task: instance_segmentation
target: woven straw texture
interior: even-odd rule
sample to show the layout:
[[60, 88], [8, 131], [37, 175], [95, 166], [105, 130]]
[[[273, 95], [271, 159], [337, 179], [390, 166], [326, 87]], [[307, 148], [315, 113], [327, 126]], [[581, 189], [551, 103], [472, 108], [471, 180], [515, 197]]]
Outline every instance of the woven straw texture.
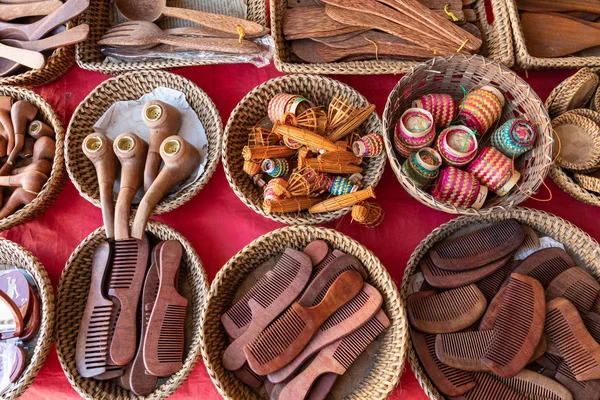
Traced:
[[551, 168], [549, 175], [556, 185], [576, 199], [588, 204], [600, 207], [600, 195], [587, 190], [576, 183], [573, 178], [560, 168], [560, 167], [556, 165]]
[[[291, 50], [290, 42], [285, 40], [283, 34], [283, 12], [287, 7], [287, 0], [270, 0], [271, 24], [272, 34], [276, 43], [276, 51], [274, 57], [275, 66], [279, 71], [289, 73], [342, 74], [365, 75], [405, 73], [420, 64], [416, 61], [386, 61], [382, 60], [341, 62], [312, 64], [301, 61], [293, 62], [294, 56]], [[512, 39], [505, 0], [491, 0], [494, 21], [489, 25], [485, 4], [486, 0], [476, 0], [473, 6], [482, 29], [482, 34], [488, 50], [486, 56], [509, 67], [514, 66], [514, 55]]]
[[555, 87], [548, 97], [545, 102], [545, 106], [548, 112], [551, 117], [556, 117], [573, 108], [585, 107], [590, 100], [594, 96], [595, 84], [596, 88], [600, 79], [591, 69], [584, 67]]
[[520, 20], [518, 9], [516, 4], [516, 0], [506, 0], [507, 9], [513, 36], [516, 64], [523, 69], [564, 68], [596, 67], [600, 66], [600, 56], [582, 57], [573, 56], [550, 58], [533, 57], [528, 52]]
[[183, 246], [183, 258], [180, 268], [186, 281], [190, 284], [192, 298], [188, 304], [188, 314], [191, 307], [193, 317], [187, 322], [192, 325], [192, 335], [186, 337], [186, 343], [191, 343], [184, 350], [183, 366], [180, 371], [170, 376], [151, 393], [145, 397], [140, 397], [120, 387], [114, 380], [104, 381], [97, 381], [91, 378], [83, 378], [77, 373], [75, 356], [77, 337], [82, 315], [86, 304], [91, 275], [91, 264], [95, 250], [100, 243], [106, 239], [104, 228], [98, 228], [80, 243], [68, 260], [59, 281], [57, 291], [57, 321], [69, 321], [69, 324], [60, 324], [56, 333], [56, 348], [61, 365], [72, 386], [83, 398], [91, 400], [102, 399], [120, 400], [125, 399], [164, 399], [171, 395], [187, 378], [200, 358], [201, 338], [201, 319], [206, 302], [206, 295], [209, 289], [208, 278], [198, 255], [190, 243], [179, 233], [165, 224], [151, 220], [147, 226], [147, 232], [160, 240], [177, 240]]
[[[529, 85], [510, 70], [496, 63], [479, 56], [456, 55], [451, 57], [434, 59], [417, 67], [401, 79], [389, 96], [383, 118], [384, 141], [391, 165], [400, 183], [408, 193], [422, 203], [439, 210], [450, 213], [476, 215], [487, 214], [500, 207], [511, 207], [517, 205], [536, 193], [548, 173], [553, 159], [552, 154], [553, 140], [550, 120], [542, 102]], [[401, 171], [401, 165], [404, 159], [397, 154], [393, 146], [393, 136], [396, 125], [403, 111], [411, 107], [411, 101], [422, 95], [432, 93], [448, 93], [459, 101], [464, 95], [463, 88], [468, 91], [483, 85], [491, 85], [497, 88], [504, 94], [506, 101], [498, 126], [511, 118], [522, 117], [529, 120], [537, 132], [538, 136], [534, 148], [520, 157], [515, 162], [515, 168], [521, 172], [522, 176], [518, 189], [513, 189], [509, 195], [488, 200], [480, 210], [456, 207], [436, 200], [431, 195], [420, 189]]]
[[37, 286], [37, 292], [41, 305], [41, 313], [42, 317], [36, 341], [36, 345], [31, 356], [31, 360], [26, 366], [24, 371], [18, 381], [2, 394], [1, 399], [16, 399], [32, 384], [38, 372], [44, 363], [52, 346], [55, 325], [55, 301], [53, 289], [45, 268], [37, 258], [25, 248], [7, 239], [0, 238], [0, 264], [8, 266], [15, 266], [26, 270], [33, 278]]
[[[96, 122], [113, 103], [118, 101], [135, 100], [159, 87], [167, 87], [183, 92], [186, 96], [187, 101], [196, 112], [205, 129], [208, 141], [207, 163], [203, 174], [196, 182], [171, 196], [164, 198], [158, 203], [153, 212], [156, 215], [171, 211], [186, 203], [197, 194], [213, 175], [219, 160], [222, 130], [222, 123], [219, 113], [211, 99], [196, 85], [187, 79], [174, 74], [162, 71], [142, 71], [123, 74], [105, 81], [93, 90], [79, 105], [74, 113], [67, 130], [67, 138], [65, 142], [65, 158], [67, 171], [73, 183], [82, 196], [96, 206], [100, 206], [97, 177], [93, 164], [85, 155], [81, 149], [84, 138], [89, 134], [94, 132], [93, 126]], [[137, 211], [137, 205], [133, 205], [132, 209]]]
[[56, 136], [56, 148], [51, 175], [36, 198], [30, 203], [4, 219], [0, 220], [0, 232], [29, 221], [41, 214], [53, 203], [63, 189], [65, 176], [64, 167], [64, 157], [63, 148], [65, 133], [62, 122], [56, 113], [46, 101], [40, 96], [32, 91], [24, 88], [12, 86], [0, 86], [0, 96], [11, 96], [15, 101], [20, 100], [25, 100], [36, 106], [39, 110], [39, 114], [44, 122], [54, 129]]
[[[129, 71], [146, 70], [169, 69], [181, 67], [218, 64], [218, 62], [209, 62], [198, 60], [154, 60], [143, 62], [124, 62], [120, 63], [104, 62], [105, 57], [100, 51], [100, 47], [96, 44], [109, 27], [109, 7], [112, 0], [93, 0], [86, 12], [79, 17], [78, 24], [87, 23], [90, 27], [90, 32], [87, 40], [76, 45], [76, 60], [79, 66], [84, 69], [98, 71], [107, 74], [113, 75]], [[265, 0], [247, 0], [247, 19], [265, 26], [267, 21], [267, 13]]]
[[600, 89], [599, 87], [596, 91], [594, 98], [592, 99], [591, 106], [592, 109], [600, 112]]
[[380, 346], [369, 374], [361, 381], [356, 390], [345, 398], [345, 400], [384, 399], [388, 397], [399, 383], [405, 359], [407, 332], [408, 327], [404, 306], [400, 300], [396, 286], [385, 268], [374, 254], [356, 241], [334, 230], [305, 226], [293, 226], [276, 230], [260, 237], [249, 244], [228, 261], [218, 273], [212, 284], [203, 321], [202, 338], [202, 354], [207, 370], [220, 394], [226, 399], [236, 400], [261, 398], [257, 393], [237, 379], [233, 373], [224, 369], [221, 363], [221, 359], [227, 344], [227, 335], [220, 321], [220, 316], [229, 309], [240, 285], [253, 270], [277, 254], [281, 253], [288, 247], [302, 249], [311, 241], [319, 239], [326, 241], [330, 247], [338, 249], [344, 253], [356, 256], [363, 264], [368, 274], [368, 282], [381, 292], [383, 299], [383, 308], [392, 323], [381, 336]]
[[[336, 95], [347, 98], [350, 104], [362, 107], [369, 105], [367, 100], [354, 89], [338, 81], [328, 78], [312, 75], [291, 75], [270, 80], [258, 86], [243, 98], [231, 114], [225, 129], [223, 140], [222, 159], [225, 172], [230, 185], [239, 198], [250, 208], [261, 215], [286, 224], [320, 224], [336, 219], [350, 212], [351, 206], [337, 211], [311, 215], [307, 211], [295, 213], [275, 214], [267, 215], [262, 208], [263, 196], [260, 190], [243, 170], [242, 148], [248, 143], [248, 130], [267, 115], [268, 104], [272, 97], [279, 93], [299, 94], [317, 105], [327, 106], [332, 98]], [[364, 178], [363, 183], [365, 187], [371, 185], [375, 186], [379, 181], [383, 173], [385, 165], [385, 155], [365, 159], [366, 167], [362, 174]], [[363, 133], [379, 133], [381, 122], [375, 111], [363, 125]]]
[[[586, 233], [574, 225], [552, 214], [537, 210], [526, 208], [517, 207], [512, 209], [502, 209], [484, 216], [464, 216], [453, 220], [438, 227], [419, 244], [410, 257], [403, 277], [400, 294], [404, 303], [408, 295], [411, 278], [416, 271], [423, 256], [438, 242], [453, 234], [462, 228], [471, 227], [475, 224], [495, 222], [513, 218], [523, 224], [527, 224], [544, 235], [550, 236], [565, 245], [566, 250], [573, 258], [578, 265], [589, 270], [596, 278], [600, 278], [600, 245]], [[445, 398], [438, 391], [423, 369], [410, 341], [408, 348], [408, 360], [421, 386], [431, 399], [440, 400]]]

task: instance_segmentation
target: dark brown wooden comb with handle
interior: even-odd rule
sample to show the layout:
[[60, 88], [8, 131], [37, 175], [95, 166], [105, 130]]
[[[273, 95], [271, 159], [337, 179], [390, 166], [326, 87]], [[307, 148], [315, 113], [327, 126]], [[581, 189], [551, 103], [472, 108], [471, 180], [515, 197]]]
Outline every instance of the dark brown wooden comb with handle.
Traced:
[[323, 298], [316, 306], [308, 307], [304, 306], [299, 302], [292, 304], [291, 310], [275, 321], [252, 342], [244, 348], [247, 360], [251, 368], [259, 375], [267, 375], [280, 369], [291, 362], [306, 346], [323, 323], [337, 310], [349, 301], [360, 292], [363, 286], [363, 279], [360, 273], [354, 270], [350, 270], [339, 275], [328, 290]]
[[537, 251], [526, 258], [513, 272], [529, 276], [537, 279], [545, 289], [555, 277], [575, 265], [571, 257], [562, 249], [553, 247]]
[[557, 381], [566, 387], [572, 394], [574, 400], [600, 400], [600, 380], [593, 380], [581, 381], [577, 380], [573, 372], [564, 360], [559, 363], [554, 377]]
[[[366, 349], [368, 345], [376, 339], [390, 324], [389, 320], [383, 311], [379, 311], [375, 316], [360, 328], [349, 335], [333, 343], [321, 350], [314, 360], [310, 363], [308, 367], [304, 370], [285, 386], [279, 397], [281, 399], [304, 399], [310, 390], [317, 378], [326, 373], [335, 373], [339, 375], [344, 374], [357, 357]], [[354, 271], [350, 271], [345, 274], [351, 273], [358, 274]]]
[[497, 379], [517, 392], [529, 399], [541, 399], [564, 400], [573, 400], [573, 396], [567, 388], [561, 384], [550, 378], [530, 370], [524, 369], [512, 378], [508, 379], [496, 376]]
[[581, 311], [591, 311], [597, 314], [600, 310], [600, 305], [598, 299], [600, 292], [600, 285], [592, 275], [580, 267], [572, 267], [559, 275], [551, 281], [546, 290], [546, 299], [549, 301], [558, 297], [564, 297], [570, 301]]
[[0, 169], [0, 176], [8, 175], [14, 166], [14, 164], [25, 142], [25, 135], [27, 128], [27, 124], [34, 119], [38, 112], [38, 108], [28, 102], [23, 100], [19, 100], [13, 104], [11, 111], [11, 118], [14, 131], [14, 139], [12, 144], [9, 140], [7, 148], [8, 154], [8, 158], [5, 164]]
[[259, 388], [266, 380], [266, 378], [255, 373], [248, 365], [249, 364], [244, 364], [244, 366], [234, 372], [237, 378], [246, 384], [254, 388]]
[[506, 256], [481, 267], [462, 271], [457, 271], [445, 270], [437, 267], [432, 261], [430, 257], [427, 255], [421, 260], [420, 265], [425, 279], [432, 287], [443, 289], [451, 289], [477, 282], [493, 274], [509, 262], [511, 256]]
[[484, 372], [472, 373], [477, 383], [475, 387], [461, 396], [453, 397], [449, 398], [452, 400], [526, 400], [528, 398], [503, 383], [494, 376]]

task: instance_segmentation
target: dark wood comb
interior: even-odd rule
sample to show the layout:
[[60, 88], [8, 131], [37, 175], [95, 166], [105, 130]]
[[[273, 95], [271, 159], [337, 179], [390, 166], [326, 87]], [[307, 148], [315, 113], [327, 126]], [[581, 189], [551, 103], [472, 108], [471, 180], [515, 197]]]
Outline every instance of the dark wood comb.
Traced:
[[369, 284], [365, 283], [360, 293], [338, 310], [322, 324], [318, 331], [309, 343], [299, 355], [291, 362], [283, 368], [276, 372], [268, 376], [269, 380], [274, 383], [279, 383], [291, 377], [302, 365], [306, 361], [313, 355], [329, 344], [345, 336], [359, 328], [373, 317], [380, 309], [383, 301], [380, 293], [373, 287]]
[[318, 378], [313, 385], [306, 399], [315, 400], [325, 400], [335, 384], [339, 376], [338, 374], [332, 373], [325, 373]]
[[489, 330], [487, 331], [473, 331], [444, 334], [437, 335], [435, 339], [435, 346], [436, 356], [441, 362], [450, 367], [466, 371], [489, 371], [489, 367], [483, 363], [481, 359], [485, 356], [487, 350], [493, 339], [494, 331]]
[[600, 346], [593, 338], [586, 329], [580, 316], [575, 307], [569, 300], [562, 298], [555, 298], [548, 303], [546, 309], [546, 318], [545, 329], [549, 336], [552, 343], [557, 347], [565, 361], [575, 376], [577, 380], [589, 380], [600, 379]]
[[481, 267], [501, 258], [505, 257], [515, 251], [522, 243], [524, 239], [524, 233], [519, 224], [516, 220], [512, 219], [496, 223], [478, 230], [448, 241], [440, 243], [429, 252], [432, 260], [435, 265], [442, 269], [458, 271]]
[[411, 336], [414, 347], [424, 369], [439, 391], [448, 396], [459, 396], [474, 388], [476, 384], [472, 374], [469, 372], [453, 368], [441, 362], [436, 355], [436, 335], [430, 334], [423, 334], [411, 328]]
[[539, 237], [535, 230], [527, 225], [520, 225], [524, 233], [524, 240], [523, 242], [516, 251], [516, 253], [527, 251], [535, 250], [540, 247]]
[[575, 265], [570, 256], [564, 250], [553, 247], [540, 250], [527, 257], [513, 272], [533, 277], [537, 279], [545, 289], [555, 277]]
[[265, 377], [257, 374], [246, 364], [241, 368], [234, 372], [237, 378], [241, 380], [244, 383], [254, 388], [259, 388], [265, 381]]
[[550, 378], [530, 370], [524, 369], [512, 378], [508, 379], [496, 376], [497, 379], [517, 392], [529, 399], [560, 400], [572, 400], [573, 398], [569, 390], [561, 384]]
[[157, 264], [159, 279], [159, 288], [150, 317], [145, 335], [145, 341], [143, 353], [144, 366], [149, 373], [156, 376], [166, 376], [181, 370], [183, 356], [185, 319], [188, 300], [179, 294], [175, 286], [183, 251], [181, 244], [174, 240], [169, 240], [162, 243], [157, 258]]
[[330, 253], [327, 243], [321, 240], [316, 240], [311, 242], [304, 248], [303, 252], [307, 254], [310, 258], [313, 266], [316, 266], [323, 262]]
[[[373, 318], [360, 328], [349, 335], [329, 345], [320, 351], [316, 358], [312, 361], [308, 367], [287, 384], [280, 394], [279, 399], [303, 399], [306, 395], [317, 378], [322, 375], [328, 373], [334, 373], [341, 375], [346, 372], [355, 359], [366, 349], [368, 345], [376, 339], [390, 324], [389, 320], [383, 311], [379, 311], [374, 318]], [[344, 274], [358, 274], [354, 271], [349, 271]]]
[[227, 347], [222, 357], [223, 366], [227, 369], [233, 371], [241, 368], [247, 360], [243, 348], [256, 339], [261, 332], [284, 310], [293, 302], [304, 288], [311, 274], [312, 265], [310, 257], [303, 252], [288, 248], [281, 257], [273, 270], [266, 273], [249, 292], [240, 299], [221, 319], [225, 326], [225, 320], [229, 326], [238, 323], [237, 327], [243, 326], [249, 317], [250, 321], [246, 330]]
[[76, 347], [76, 365], [78, 373], [83, 377], [88, 378], [104, 373], [107, 366], [109, 332], [113, 307], [113, 302], [107, 299], [103, 295], [104, 282], [112, 256], [111, 245], [107, 242], [103, 242], [98, 245], [94, 254], [91, 269], [91, 281], [86, 304], [79, 329]]
[[579, 311], [592, 311], [596, 313], [600, 310], [600, 304], [598, 304], [598, 295], [600, 292], [600, 285], [593, 276], [583, 269], [579, 267], [573, 267], [563, 272], [551, 281], [546, 290], [546, 297], [548, 301], [558, 297], [564, 297], [573, 303]]
[[559, 366], [563, 361], [564, 360], [560, 357], [549, 353], [546, 353], [536, 360], [536, 363], [545, 368], [555, 372], [557, 371]]
[[600, 380], [593, 380], [581, 381], [577, 380], [573, 372], [569, 367], [564, 361], [558, 365], [556, 373], [554, 377], [560, 383], [566, 387], [571, 393], [574, 400], [600, 400]]
[[510, 259], [510, 255], [497, 260], [481, 267], [462, 271], [445, 270], [437, 267], [427, 254], [420, 262], [421, 269], [426, 280], [430, 285], [436, 288], [446, 289], [450, 289], [474, 283], [494, 274], [496, 271], [501, 270]]
[[413, 293], [407, 300], [407, 313], [410, 324], [416, 329], [422, 332], [434, 334], [456, 332], [468, 327], [479, 319], [486, 310], [487, 301], [476, 285], [472, 284], [436, 294], [435, 292], [431, 291]]
[[354, 270], [344, 272], [337, 277], [322, 299], [317, 305], [310, 307], [304, 306], [300, 302], [294, 303], [286, 313], [276, 320], [251, 343], [244, 348], [247, 360], [252, 369], [259, 375], [267, 375], [282, 368], [293, 360], [306, 346], [323, 323], [337, 310], [347, 303], [360, 292], [363, 286], [363, 279], [361, 274]]
[[477, 383], [477, 384], [473, 389], [461, 396], [449, 398], [452, 400], [527, 400], [527, 398], [518, 392], [506, 385], [489, 373], [482, 372], [472, 373]]
[[475, 283], [481, 291], [488, 302], [490, 302], [499, 290], [502, 284], [512, 271], [514, 263], [520, 264], [520, 261], [510, 261], [490, 275], [479, 281]]

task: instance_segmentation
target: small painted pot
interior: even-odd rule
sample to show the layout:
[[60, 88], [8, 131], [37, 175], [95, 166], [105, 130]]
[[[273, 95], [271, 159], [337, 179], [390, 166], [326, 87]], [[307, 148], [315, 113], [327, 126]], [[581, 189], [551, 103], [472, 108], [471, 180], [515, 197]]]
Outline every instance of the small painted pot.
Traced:
[[537, 135], [535, 129], [527, 120], [521, 119], [510, 119], [497, 129], [493, 133], [491, 137], [491, 144], [508, 157], [517, 157], [532, 149], [535, 143]]
[[438, 200], [457, 207], [480, 209], [483, 205], [487, 197], [488, 191], [487, 187], [481, 185], [474, 175], [467, 171], [461, 170], [454, 167], [450, 166], [440, 170], [440, 175], [434, 187], [431, 192], [431, 195]]
[[436, 141], [436, 149], [441, 156], [444, 164], [457, 167], [464, 167], [476, 157], [478, 144], [475, 132], [465, 126], [460, 125], [456, 126], [451, 126], [443, 130], [438, 137]]
[[454, 119], [457, 113], [457, 105], [455, 100], [448, 94], [429, 94], [420, 97], [412, 103], [412, 108], [419, 108], [427, 110], [432, 114], [436, 127], [441, 128], [448, 126]]
[[439, 169], [442, 163], [441, 157], [437, 151], [428, 147], [420, 149], [407, 158], [402, 165], [402, 171], [407, 176], [419, 187], [425, 187], [435, 180], [439, 174]]
[[383, 139], [381, 135], [375, 133], [371, 133], [358, 139], [353, 143], [352, 148], [354, 154], [359, 157], [364, 157], [368, 158], [377, 156], [383, 153], [384, 148]]
[[498, 196], [506, 196], [512, 188], [516, 185], [521, 176], [520, 172], [513, 169], [513, 165], [512, 160], [495, 148], [490, 146], [483, 148], [475, 160], [467, 167], [467, 171], [471, 172], [481, 183], [486, 186]]
[[421, 148], [430, 146], [435, 139], [436, 132], [433, 117], [429, 111], [417, 108], [410, 108], [403, 113], [398, 123], [397, 128], [395, 133], [397, 146], [398, 151], [404, 156], [407, 157], [415, 151]]

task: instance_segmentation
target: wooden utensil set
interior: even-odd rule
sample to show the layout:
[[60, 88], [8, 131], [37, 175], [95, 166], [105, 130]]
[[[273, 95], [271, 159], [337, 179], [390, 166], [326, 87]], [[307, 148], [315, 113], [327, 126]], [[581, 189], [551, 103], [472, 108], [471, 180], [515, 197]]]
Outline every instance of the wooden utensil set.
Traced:
[[439, 55], [449, 55], [459, 53], [473, 54], [479, 50], [482, 44], [480, 29], [474, 24], [477, 20], [474, 10], [464, 5], [461, 1], [415, 0], [351, 0], [325, 0], [321, 2], [313, 0], [300, 1], [289, 0], [284, 11], [282, 28], [285, 39], [291, 40], [291, 49], [296, 56], [303, 61], [313, 63], [388, 58], [407, 60], [424, 60]]
[[[424, 369], [442, 395], [455, 399], [527, 399], [536, 398], [570, 400], [600, 400], [600, 343], [600, 284], [585, 270], [579, 267], [563, 249], [558, 247], [540, 248], [537, 233], [528, 226], [521, 226], [514, 220], [505, 220], [449, 239], [433, 247], [421, 262], [422, 280], [416, 275], [411, 286], [415, 291], [407, 298], [407, 311], [414, 347]], [[532, 252], [523, 261], [511, 261], [515, 256]], [[447, 279], [439, 280], [441, 273]]]
[[[149, 144], [130, 131], [122, 134], [113, 141], [101, 133], [91, 133], [83, 141], [83, 151], [93, 164], [97, 173], [103, 219], [108, 241], [99, 244], [91, 264], [91, 281], [88, 298], [80, 327], [76, 351], [77, 368], [80, 375], [101, 380], [120, 377], [120, 384], [138, 395], [150, 394], [156, 385], [157, 379], [181, 370], [184, 345], [184, 331], [187, 300], [178, 293], [178, 277], [182, 256], [182, 247], [177, 241], [162, 241], [152, 249], [145, 230], [148, 219], [155, 206], [170, 189], [193, 173], [200, 163], [200, 155], [197, 149], [177, 135], [181, 124], [181, 115], [177, 109], [157, 99], [144, 104], [143, 121], [150, 129], [150, 140]], [[138, 207], [130, 233], [129, 227], [131, 202], [143, 182], [145, 193]], [[114, 208], [113, 204], [113, 189], [118, 158], [121, 168], [120, 188]], [[161, 160], [165, 165], [159, 171]]]
[[325, 242], [318, 240], [310, 243], [303, 252], [288, 248], [281, 256], [274, 268], [269, 271], [222, 316], [221, 321], [231, 341], [222, 358], [224, 368], [235, 372], [236, 376], [248, 385], [258, 388], [264, 383], [271, 399], [294, 399], [315, 398], [324, 399], [334, 385], [336, 378], [347, 370], [353, 362], [379, 335], [390, 323], [382, 309], [382, 296], [375, 288], [364, 281], [369, 277], [359, 260], [336, 250], [331, 251]]
[[[84, 12], [89, 5], [89, 0], [69, 0], [63, 3], [57, 0], [44, 0], [42, 1], [33, 1], [11, 2], [4, 4], [0, 4], [0, 76], [5, 76], [17, 73], [24, 67], [35, 69], [43, 68], [46, 64], [45, 55], [47, 51], [81, 42], [87, 38], [89, 30], [88, 25], [84, 24], [65, 31], [57, 28]], [[33, 16], [41, 16], [37, 19], [20, 19]]]

